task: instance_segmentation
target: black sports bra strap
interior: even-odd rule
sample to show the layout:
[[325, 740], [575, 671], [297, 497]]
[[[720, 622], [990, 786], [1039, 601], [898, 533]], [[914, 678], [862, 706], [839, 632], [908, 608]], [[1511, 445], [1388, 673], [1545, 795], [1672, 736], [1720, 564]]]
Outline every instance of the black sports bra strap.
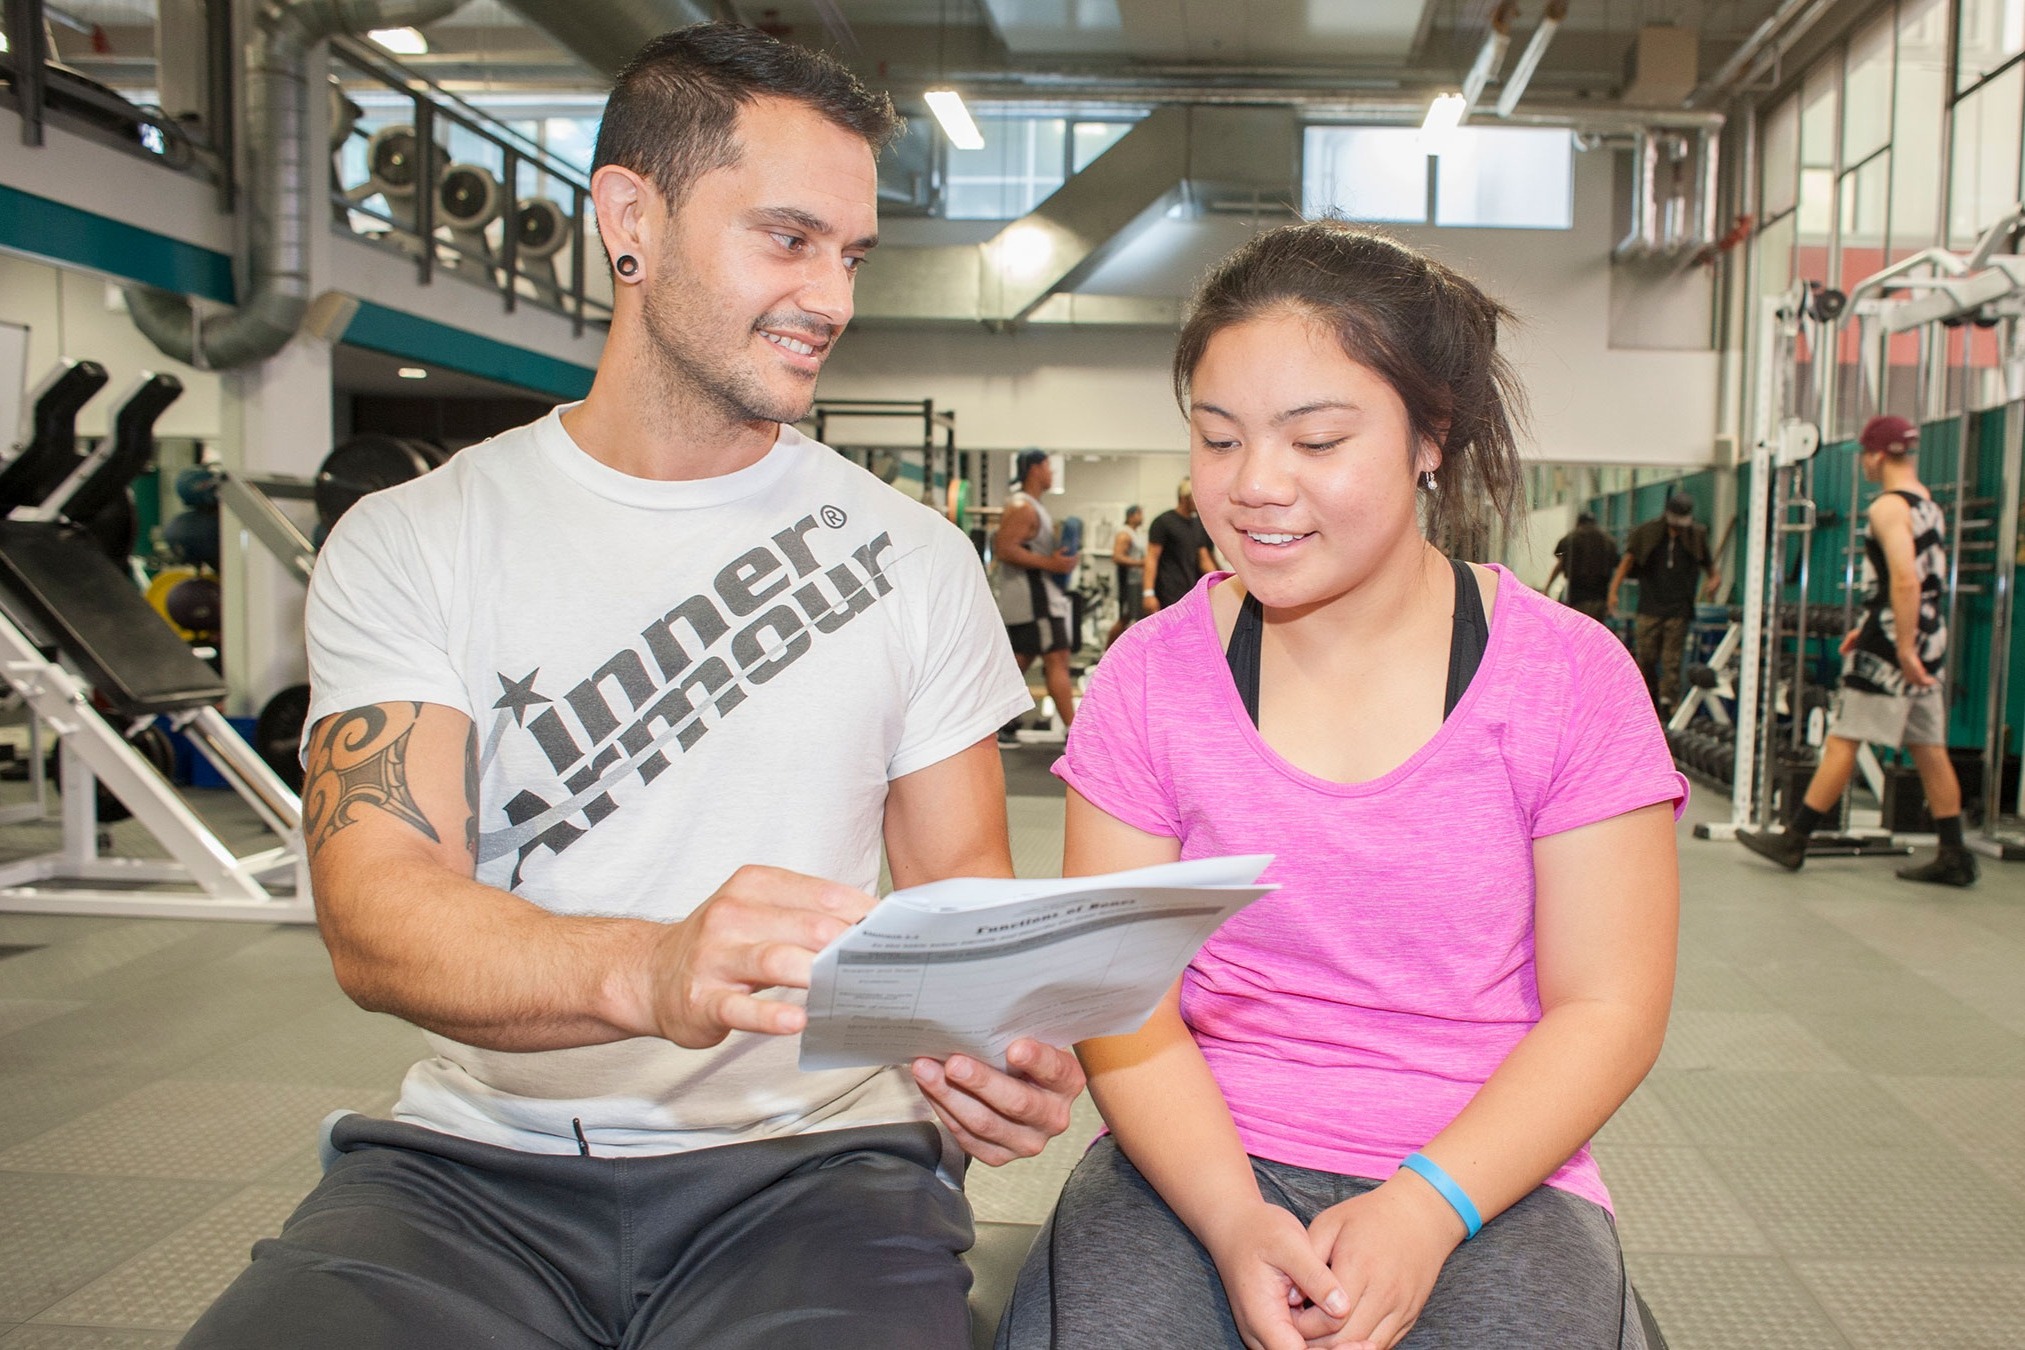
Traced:
[[1459, 560], [1451, 559], [1456, 588], [1447, 686], [1445, 698], [1444, 721], [1451, 714], [1465, 693], [1481, 662], [1488, 643], [1488, 624], [1483, 610], [1481, 594], [1470, 565]]
[[[1451, 559], [1455, 580], [1454, 615], [1444, 713], [1445, 721], [1462, 698], [1481, 663], [1488, 644], [1488, 624], [1473, 571], [1468, 564]], [[1237, 691], [1254, 726], [1258, 726], [1263, 609], [1258, 599], [1248, 594], [1242, 603], [1226, 649], [1227, 662]]]
[[1255, 596], [1247, 594], [1242, 604], [1227, 647], [1227, 660], [1237, 689], [1247, 713], [1255, 727], [1259, 724], [1259, 701], [1263, 608]]

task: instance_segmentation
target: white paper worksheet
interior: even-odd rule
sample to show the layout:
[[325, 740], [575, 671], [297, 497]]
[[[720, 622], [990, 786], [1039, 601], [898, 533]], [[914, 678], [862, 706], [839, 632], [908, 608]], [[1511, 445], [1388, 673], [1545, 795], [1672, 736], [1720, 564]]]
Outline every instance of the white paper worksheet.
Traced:
[[1234, 912], [1274, 888], [1255, 884], [1270, 855], [1195, 860], [1099, 876], [1044, 880], [953, 879], [896, 892], [815, 958], [799, 1061], [804, 1070], [904, 1063], [917, 1056], [943, 1057], [958, 1051], [1002, 1067], [1009, 1044], [1024, 1035], [1055, 1045], [1138, 1030], [1205, 940]]

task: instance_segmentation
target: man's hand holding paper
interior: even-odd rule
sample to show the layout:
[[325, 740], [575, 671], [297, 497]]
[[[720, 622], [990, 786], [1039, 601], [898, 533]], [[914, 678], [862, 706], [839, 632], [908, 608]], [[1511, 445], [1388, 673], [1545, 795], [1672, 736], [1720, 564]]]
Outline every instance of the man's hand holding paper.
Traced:
[[[1193, 860], [1101, 876], [1050, 880], [949, 880], [894, 893], [817, 956], [812, 973], [800, 1062], [805, 1070], [968, 1056], [990, 1066], [1008, 1066], [1008, 1053], [1021, 1038], [1040, 1042], [1039, 1050], [1138, 1029], [1208, 936], [1234, 912], [1272, 888], [1255, 884], [1268, 856]], [[943, 1073], [916, 1069], [925, 1091], [943, 1085]], [[944, 1103], [929, 1095], [952, 1128]]]

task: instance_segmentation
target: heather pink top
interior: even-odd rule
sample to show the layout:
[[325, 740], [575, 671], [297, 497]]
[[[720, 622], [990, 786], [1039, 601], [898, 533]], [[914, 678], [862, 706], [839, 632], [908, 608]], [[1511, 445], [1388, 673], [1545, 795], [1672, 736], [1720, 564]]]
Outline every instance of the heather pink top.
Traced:
[[[1184, 601], [1129, 628], [1096, 667], [1056, 773], [1093, 804], [1138, 830], [1179, 839], [1183, 858], [1268, 852], [1277, 858], [1264, 877], [1281, 888], [1240, 912], [1207, 943], [1183, 977], [1182, 1008], [1252, 1155], [1340, 1174], [1382, 1179], [1453, 1119], [1541, 1015], [1534, 970], [1532, 841], [1662, 801], [1684, 807], [1688, 785], [1674, 769], [1648, 695], [1628, 653], [1604, 626], [1540, 595], [1501, 568], [1487, 651], [1465, 695], [1434, 737], [1391, 773], [1353, 786], [1315, 778], [1278, 757], [1257, 734], [1232, 683], [1207, 596], [1226, 573], [1206, 577]], [[1608, 1207], [1609, 1197], [1586, 1144], [1548, 1182]]]

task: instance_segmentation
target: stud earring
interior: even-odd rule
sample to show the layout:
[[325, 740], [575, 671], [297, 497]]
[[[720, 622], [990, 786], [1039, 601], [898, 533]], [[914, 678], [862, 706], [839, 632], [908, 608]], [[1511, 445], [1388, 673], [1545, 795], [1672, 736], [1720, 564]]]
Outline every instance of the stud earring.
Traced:
[[1421, 477], [1421, 487], [1426, 491], [1431, 493], [1436, 491], [1436, 481], [1433, 471], [1425, 471]]
[[634, 277], [639, 271], [639, 262], [635, 256], [628, 254], [623, 254], [616, 260], [615, 268], [620, 276], [629, 279]]

